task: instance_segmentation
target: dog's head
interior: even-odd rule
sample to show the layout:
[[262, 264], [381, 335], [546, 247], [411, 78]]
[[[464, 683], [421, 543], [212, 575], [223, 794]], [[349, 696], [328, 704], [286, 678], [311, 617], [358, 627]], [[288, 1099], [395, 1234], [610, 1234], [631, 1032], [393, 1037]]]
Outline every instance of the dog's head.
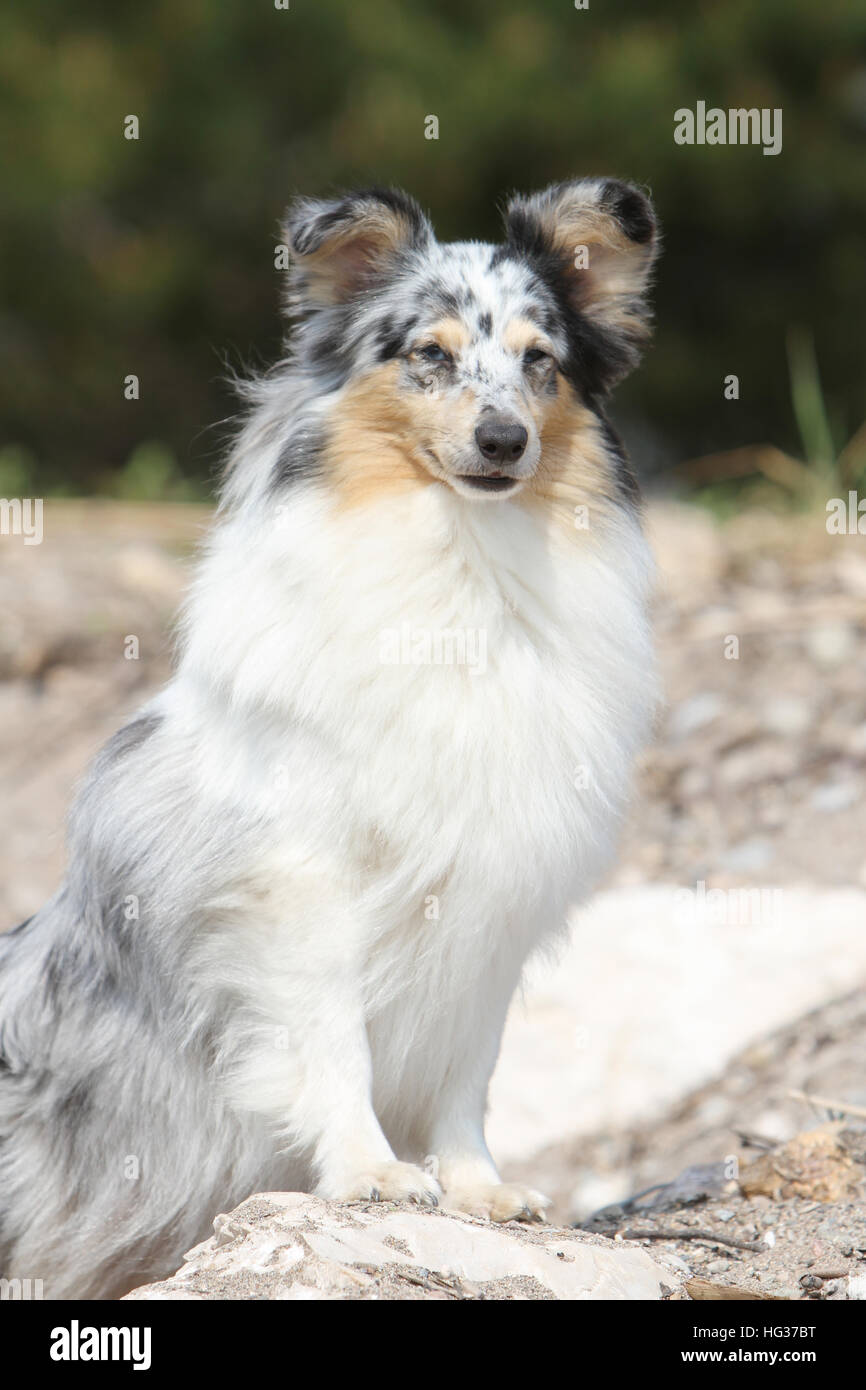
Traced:
[[401, 191], [373, 189], [331, 201], [301, 200], [290, 208], [284, 234], [294, 260], [289, 307], [300, 320], [293, 347], [295, 363], [320, 392], [339, 392], [334, 449], [346, 460], [376, 456], [378, 480], [387, 482], [383, 451], [422, 480], [436, 479], [466, 498], [487, 499], [511, 496], [536, 477], [549, 439], [552, 449], [568, 430], [568, 411], [595, 412], [612, 386], [633, 367], [649, 329], [645, 293], [657, 243], [654, 211], [644, 194], [623, 182], [601, 179], [564, 183], [507, 204], [504, 241], [496, 246], [473, 242], [439, 244], [419, 205]]

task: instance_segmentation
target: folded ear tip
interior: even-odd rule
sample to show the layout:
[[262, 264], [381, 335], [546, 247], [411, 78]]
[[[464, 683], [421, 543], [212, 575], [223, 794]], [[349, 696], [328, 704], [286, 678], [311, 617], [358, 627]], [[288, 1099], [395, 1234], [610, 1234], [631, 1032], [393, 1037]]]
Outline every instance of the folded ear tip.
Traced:
[[285, 237], [290, 250], [297, 255], [305, 255], [314, 249], [312, 233], [310, 227], [304, 227], [303, 224], [298, 225], [287, 219], [284, 224]]
[[656, 220], [653, 208], [649, 199], [640, 189], [626, 182], [612, 178], [605, 181], [601, 197], [601, 203], [615, 218], [631, 241], [643, 245], [652, 241], [656, 230]]
[[507, 201], [505, 212], [506, 226], [512, 236], [523, 233], [533, 220], [556, 220], [559, 212], [569, 207], [578, 209], [582, 206], [600, 208], [615, 219], [629, 239], [636, 244], [648, 246], [654, 239], [657, 229], [656, 218], [650, 199], [641, 189], [625, 181], [611, 177], [602, 179], [592, 178], [569, 180], [553, 184], [537, 193], [529, 195], [515, 194]]
[[315, 231], [318, 219], [325, 205], [321, 202], [302, 196], [293, 199], [285, 211], [282, 221], [282, 232], [289, 249], [297, 255], [304, 255], [315, 249]]
[[383, 212], [401, 223], [408, 239], [419, 244], [431, 235], [430, 226], [419, 204], [408, 194], [398, 188], [374, 186], [341, 193], [331, 198], [321, 199], [299, 196], [289, 205], [283, 219], [283, 233], [290, 250], [301, 257], [317, 251], [331, 233]]

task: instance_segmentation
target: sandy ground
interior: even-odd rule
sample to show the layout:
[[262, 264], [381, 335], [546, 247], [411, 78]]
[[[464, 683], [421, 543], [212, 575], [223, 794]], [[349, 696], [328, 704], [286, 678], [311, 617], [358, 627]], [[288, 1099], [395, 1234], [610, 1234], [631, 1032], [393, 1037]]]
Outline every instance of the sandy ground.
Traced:
[[[828, 537], [822, 516], [784, 521], [754, 514], [722, 528], [697, 510], [660, 503], [649, 506], [649, 523], [661, 570], [656, 628], [668, 700], [655, 744], [645, 757], [620, 859], [602, 894], [576, 917], [573, 943], [556, 969], [536, 970], [524, 1000], [515, 1005], [494, 1090], [491, 1129], [494, 1147], [513, 1166], [522, 1166], [536, 1149], [552, 1152], [570, 1137], [620, 1131], [662, 1114], [677, 1098], [717, 1073], [743, 1046], [866, 979], [866, 551], [861, 537]], [[53, 502], [46, 504], [44, 543], [28, 547], [16, 536], [0, 540], [0, 819], [0, 929], [27, 917], [56, 886], [63, 866], [63, 818], [76, 780], [99, 745], [169, 673], [172, 618], [209, 513], [205, 508]], [[602, 1196], [626, 1179], [617, 1166]]]

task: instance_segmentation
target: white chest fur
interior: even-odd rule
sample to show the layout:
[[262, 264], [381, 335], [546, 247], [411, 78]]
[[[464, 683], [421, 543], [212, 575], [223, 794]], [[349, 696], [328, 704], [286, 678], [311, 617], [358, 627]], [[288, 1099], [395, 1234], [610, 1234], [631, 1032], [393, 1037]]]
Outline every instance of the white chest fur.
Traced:
[[309, 492], [269, 523], [239, 517], [219, 531], [193, 598], [184, 668], [224, 713], [225, 755], [210, 763], [238, 781], [238, 794], [270, 810], [288, 840], [303, 843], [306, 851], [352, 863], [383, 910], [386, 901], [401, 913], [447, 912], [451, 921], [545, 916], [587, 892], [603, 867], [636, 752], [646, 735], [655, 698], [646, 612], [649, 560], [636, 520], [613, 509], [594, 530], [569, 532], [514, 504], [467, 504], [437, 485], [341, 514]]

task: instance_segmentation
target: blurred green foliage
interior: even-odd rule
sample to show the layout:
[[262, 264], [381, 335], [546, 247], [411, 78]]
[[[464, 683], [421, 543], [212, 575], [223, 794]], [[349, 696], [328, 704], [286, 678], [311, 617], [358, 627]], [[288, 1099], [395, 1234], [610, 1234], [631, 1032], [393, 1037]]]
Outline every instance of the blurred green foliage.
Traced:
[[[193, 495], [219, 460], [222, 421], [234, 408], [223, 369], [271, 360], [281, 338], [273, 250], [281, 211], [291, 195], [374, 181], [404, 185], [430, 210], [441, 236], [497, 238], [502, 195], [572, 175], [609, 173], [634, 179], [652, 190], [666, 234], [657, 292], [658, 338], [645, 366], [619, 393], [618, 417], [644, 469], [758, 440], [797, 449], [797, 420], [844, 442], [862, 421], [866, 355], [866, 177], [866, 6], [853, 0], [592, 1], [581, 11], [569, 0], [375, 0], [292, 0], [285, 11], [269, 0], [161, 0], [122, 6], [102, 0], [7, 0], [0, 14], [0, 143], [4, 172], [0, 217], [0, 421], [0, 467], [39, 491], [107, 489], [125, 495]], [[783, 151], [769, 158], [757, 147], [675, 145], [674, 110], [700, 101], [715, 106], [783, 108]], [[822, 381], [821, 424], [807, 392], [791, 408], [788, 343], [801, 343], [797, 380], [809, 383], [802, 343], [813, 343]], [[722, 382], [729, 372], [740, 377], [740, 401], [725, 401]], [[140, 139], [125, 140], [122, 123], [129, 113], [140, 118]], [[140, 400], [124, 399], [126, 374], [140, 376]], [[424, 139], [425, 116], [439, 116], [439, 140]]]

